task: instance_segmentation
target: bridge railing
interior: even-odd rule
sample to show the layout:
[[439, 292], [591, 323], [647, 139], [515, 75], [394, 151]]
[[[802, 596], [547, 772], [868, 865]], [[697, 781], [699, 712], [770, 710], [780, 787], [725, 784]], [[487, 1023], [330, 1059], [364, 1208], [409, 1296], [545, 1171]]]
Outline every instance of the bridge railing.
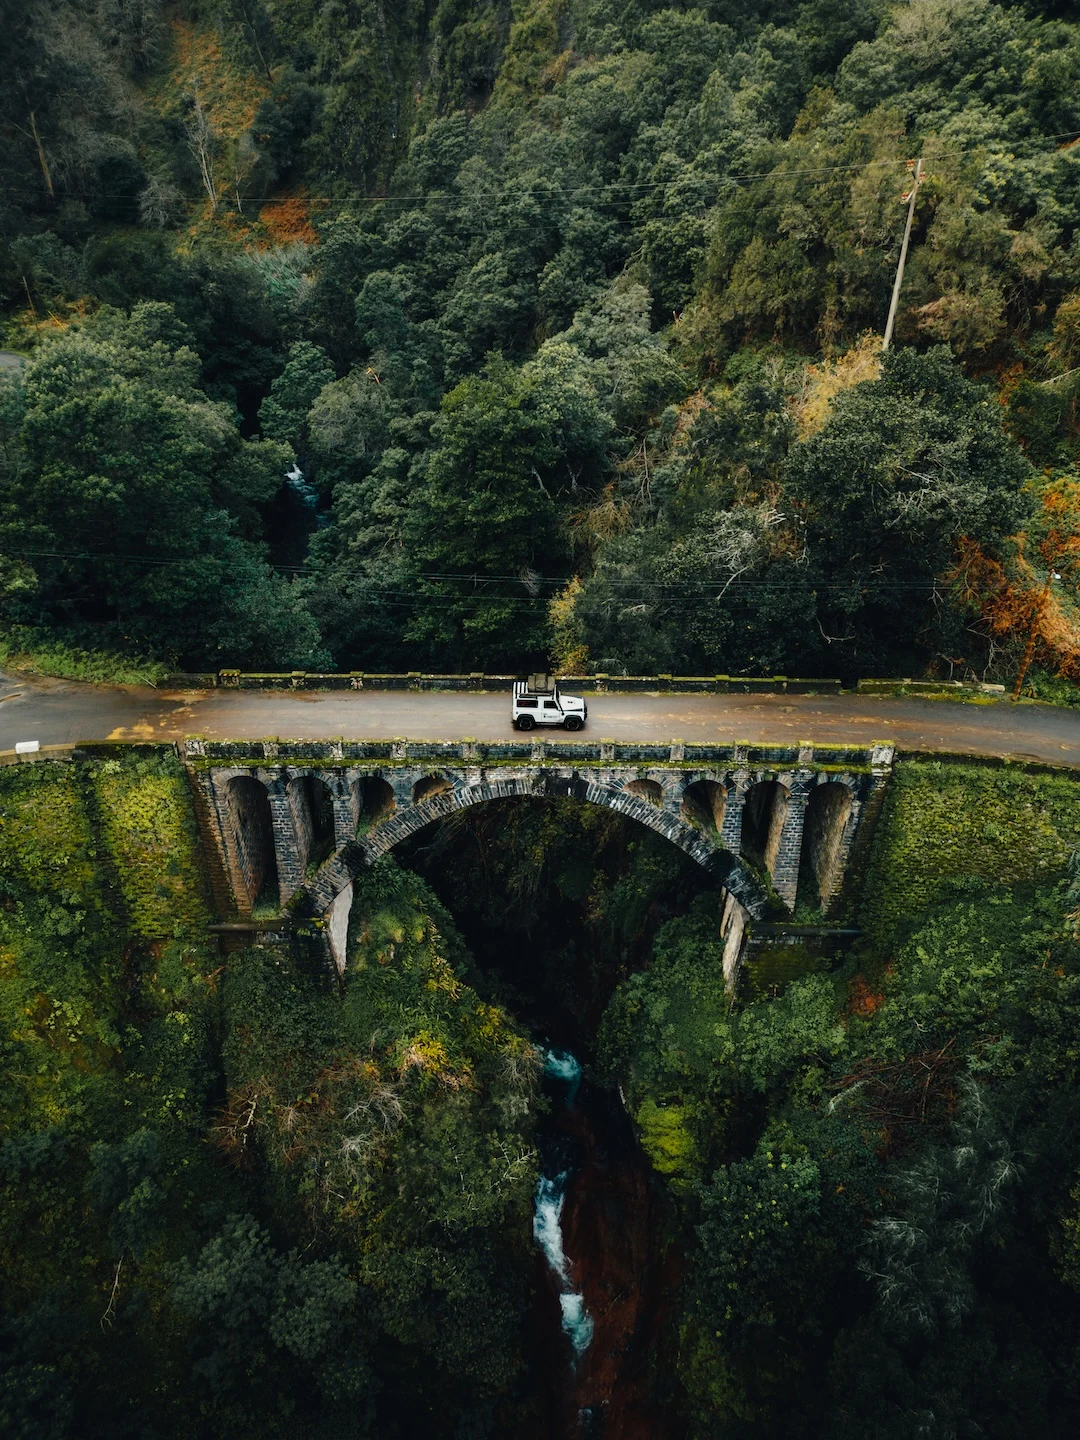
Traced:
[[[176, 673], [159, 682], [158, 689], [330, 690], [484, 692], [509, 692], [517, 675], [476, 672], [465, 674], [343, 672], [339, 673], [293, 672], [242, 672], [234, 669], [211, 673]], [[781, 676], [754, 678], [722, 675], [689, 677], [664, 674], [649, 676], [623, 676], [600, 673], [591, 675], [560, 677], [560, 683], [570, 690], [592, 693], [767, 694], [840, 694], [843, 687], [839, 679], [792, 678]]]
[[183, 743], [184, 758], [197, 764], [257, 766], [337, 766], [353, 764], [430, 764], [487, 766], [525, 764], [676, 766], [682, 768], [723, 766], [754, 768], [786, 769], [794, 766], [859, 770], [891, 765], [894, 751], [890, 742], [861, 745], [827, 744], [756, 744], [745, 740], [710, 744], [675, 740], [665, 743], [633, 743], [601, 738], [595, 741], [572, 741], [543, 737], [522, 741], [416, 741], [405, 738], [386, 740], [307, 740], [280, 738], [230, 741], [188, 736]]
[[[161, 689], [328, 690], [495, 693], [509, 692], [516, 675], [471, 672], [462, 674], [342, 672], [248, 672], [224, 670], [217, 672], [183, 672], [168, 676], [158, 684]], [[845, 683], [835, 678], [712, 676], [678, 676], [664, 673], [650, 676], [628, 676], [601, 673], [561, 677], [561, 682], [570, 690], [596, 694], [796, 694], [823, 695], [843, 693]], [[969, 694], [1005, 695], [1005, 685], [951, 681], [868, 678], [847, 686], [862, 695], [962, 696]]]

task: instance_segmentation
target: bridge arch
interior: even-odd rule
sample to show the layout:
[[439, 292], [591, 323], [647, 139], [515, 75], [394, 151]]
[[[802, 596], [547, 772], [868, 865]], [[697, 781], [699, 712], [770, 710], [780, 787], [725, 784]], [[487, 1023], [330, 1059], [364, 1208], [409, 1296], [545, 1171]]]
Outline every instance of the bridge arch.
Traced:
[[664, 799], [664, 789], [659, 781], [647, 778], [640, 778], [627, 782], [622, 788], [622, 793], [638, 799], [659, 809], [663, 807]]
[[377, 775], [365, 775], [352, 783], [351, 794], [355, 799], [354, 808], [355, 816], [353, 826], [354, 833], [362, 822], [367, 825], [375, 825], [394, 812], [396, 808], [396, 799], [393, 788], [384, 777]]
[[302, 872], [309, 864], [318, 863], [334, 851], [336, 842], [332, 793], [323, 776], [316, 771], [294, 772], [285, 784], [285, 792], [291, 813], [299, 850], [298, 863]]
[[827, 781], [817, 784], [810, 793], [806, 809], [798, 892], [811, 904], [826, 908], [838, 890], [856, 811], [856, 804], [850, 787], [838, 781]]
[[788, 810], [791, 791], [780, 779], [763, 777], [746, 787], [740, 853], [755, 860], [772, 874], [775, 867]]
[[436, 796], [450, 792], [453, 788], [453, 782], [445, 776], [437, 773], [426, 774], [412, 786], [412, 798], [413, 804], [419, 804]]
[[364, 869], [413, 834], [436, 821], [473, 806], [504, 798], [571, 798], [613, 810], [663, 836], [707, 870], [752, 917], [762, 916], [769, 902], [762, 884], [742, 860], [696, 827], [625, 785], [619, 788], [578, 772], [567, 776], [542, 773], [507, 775], [452, 787], [407, 806], [372, 827], [365, 835], [344, 842], [297, 893], [293, 905], [299, 913], [315, 917], [327, 916], [340, 931], [339, 898], [351, 897], [351, 884]]
[[721, 832], [725, 815], [728, 795], [727, 787], [718, 781], [710, 779], [697, 779], [687, 784], [682, 793], [681, 812], [685, 818], [709, 831]]
[[270, 799], [267, 787], [259, 780], [246, 773], [231, 776], [225, 788], [225, 806], [236, 856], [236, 873], [243, 892], [242, 898], [249, 912], [261, 900], [276, 899], [278, 894], [278, 876]]

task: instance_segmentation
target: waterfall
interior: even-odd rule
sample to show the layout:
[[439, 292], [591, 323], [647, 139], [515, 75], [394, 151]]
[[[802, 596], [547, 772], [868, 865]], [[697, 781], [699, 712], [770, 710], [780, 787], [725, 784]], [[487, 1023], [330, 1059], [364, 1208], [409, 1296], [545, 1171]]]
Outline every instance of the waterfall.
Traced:
[[[593, 1321], [585, 1307], [583, 1295], [572, 1290], [567, 1258], [564, 1251], [561, 1220], [570, 1169], [550, 1162], [551, 1173], [542, 1173], [537, 1184], [534, 1205], [533, 1234], [560, 1286], [561, 1325], [573, 1345], [575, 1358], [582, 1355], [592, 1341]], [[571, 1053], [557, 1050], [544, 1050], [546, 1076], [566, 1086], [565, 1103], [568, 1108], [573, 1105], [581, 1079], [581, 1065]]]
[[308, 481], [302, 471], [295, 463], [284, 475], [286, 486], [303, 508], [312, 512], [316, 529], [322, 529], [328, 522], [329, 516], [318, 514], [318, 489]]
[[568, 1052], [553, 1050], [544, 1050], [545, 1059], [544, 1074], [567, 1084], [567, 1090], [565, 1102], [568, 1109], [573, 1107], [581, 1079], [581, 1066], [575, 1056]]

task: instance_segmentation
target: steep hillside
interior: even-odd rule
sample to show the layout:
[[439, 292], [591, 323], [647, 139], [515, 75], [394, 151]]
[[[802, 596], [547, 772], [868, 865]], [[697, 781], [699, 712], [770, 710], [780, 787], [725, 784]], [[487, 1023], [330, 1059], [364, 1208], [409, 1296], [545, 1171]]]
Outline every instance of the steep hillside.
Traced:
[[256, 947], [223, 958], [205, 930], [209, 917], [186, 776], [169, 751], [81, 762], [0, 767], [0, 1053], [5, 1077], [0, 1113], [0, 1431], [30, 1440], [126, 1434], [268, 1436], [445, 1433], [498, 1407], [524, 1418], [520, 1327], [531, 1264], [527, 1223], [536, 1165], [531, 1139], [537, 1053], [509, 1019], [465, 983], [471, 964], [446, 914], [418, 880], [384, 865], [362, 889], [352, 979], [340, 995], [322, 970], [284, 948]]
[[[1078, 609], [1076, 165], [1080, 154], [1080, 30], [1062, 7], [960, 0], [860, 4], [533, 0], [320, 6], [253, 0], [38, 1], [7, 9], [16, 79], [0, 102], [7, 137], [0, 275], [10, 345], [31, 354], [24, 384], [8, 375], [0, 409], [0, 617], [90, 649], [134, 650], [188, 664], [328, 665], [377, 669], [494, 669], [540, 663], [635, 672], [979, 675], [1069, 697], [1080, 660]], [[98, 427], [71, 411], [74, 353], [119, 334], [115, 315], [154, 303], [154, 342], [199, 356], [190, 378], [220, 446], [261, 438], [265, 463], [198, 502], [245, 549], [231, 586], [192, 582], [191, 558], [206, 546], [142, 516], [125, 471], [139, 462], [137, 411], [117, 397]], [[893, 351], [879, 354], [917, 159], [922, 161]], [[178, 595], [219, 591], [190, 628], [166, 631]], [[110, 394], [128, 363], [118, 354], [94, 362], [96, 379]], [[181, 458], [167, 458], [159, 487], [184, 490]], [[55, 515], [78, 498], [82, 521], [61, 538]], [[284, 485], [292, 451], [305, 479]]]

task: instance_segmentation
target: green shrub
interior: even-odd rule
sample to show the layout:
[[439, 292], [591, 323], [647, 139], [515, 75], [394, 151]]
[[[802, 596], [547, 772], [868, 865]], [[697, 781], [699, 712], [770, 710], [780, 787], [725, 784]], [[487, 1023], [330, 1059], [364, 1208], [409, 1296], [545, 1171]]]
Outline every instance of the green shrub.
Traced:
[[78, 894], [92, 882], [92, 865], [89, 826], [72, 768], [68, 765], [46, 763], [24, 766], [0, 767], [0, 894], [18, 900], [55, 890]]
[[0, 667], [15, 671], [46, 676], [100, 683], [154, 685], [170, 673], [170, 666], [146, 657], [121, 655], [110, 651], [88, 650], [27, 627], [16, 625], [0, 635]]

